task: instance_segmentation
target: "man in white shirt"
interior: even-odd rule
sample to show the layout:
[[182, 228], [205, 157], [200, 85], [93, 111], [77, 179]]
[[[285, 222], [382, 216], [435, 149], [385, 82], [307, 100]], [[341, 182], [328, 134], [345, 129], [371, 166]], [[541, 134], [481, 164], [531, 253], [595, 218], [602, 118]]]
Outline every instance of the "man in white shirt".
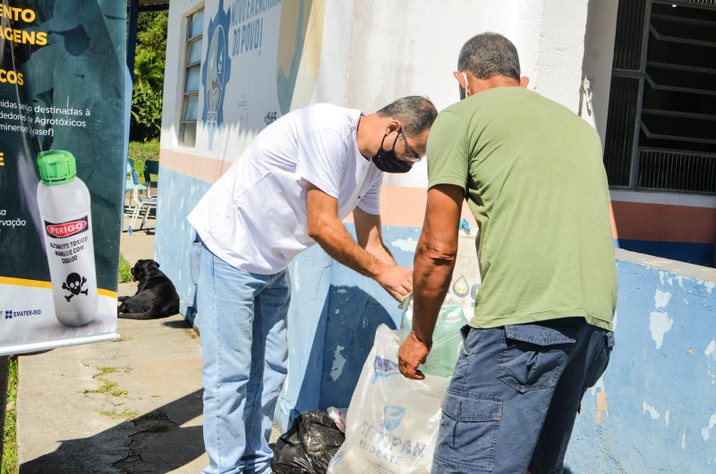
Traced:
[[[379, 200], [383, 172], [405, 173], [424, 156], [428, 134], [437, 112], [430, 100], [417, 96], [404, 97], [371, 114], [327, 104], [318, 104], [288, 113], [262, 131], [232, 167], [209, 190], [188, 217], [203, 243], [197, 293], [198, 325], [201, 335], [204, 394], [204, 442], [210, 461], [204, 473], [270, 472], [271, 451], [268, 445], [274, 410], [287, 370], [286, 316], [291, 292], [287, 266], [298, 253], [316, 243], [339, 262], [377, 281], [398, 301], [412, 291], [412, 270], [398, 266], [382, 241]], [[352, 211], [358, 242], [354, 241], [341, 222]]]

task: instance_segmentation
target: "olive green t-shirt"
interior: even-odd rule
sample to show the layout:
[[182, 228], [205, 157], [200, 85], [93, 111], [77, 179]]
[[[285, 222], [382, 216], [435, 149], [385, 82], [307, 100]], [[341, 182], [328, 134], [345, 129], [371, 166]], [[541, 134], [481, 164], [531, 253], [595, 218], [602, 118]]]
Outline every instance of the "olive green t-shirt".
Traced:
[[479, 225], [477, 247], [482, 284], [477, 297], [474, 318], [469, 322], [472, 327], [485, 328], [578, 316], [586, 319], [589, 324], [611, 330], [616, 300], [616, 271], [610, 221], [608, 184], [602, 160], [600, 140], [593, 128], [566, 108], [522, 87], [499, 87], [476, 94], [449, 107], [439, 114], [431, 129], [427, 151], [429, 187], [443, 184], [456, 185], [464, 190], [467, 202]]

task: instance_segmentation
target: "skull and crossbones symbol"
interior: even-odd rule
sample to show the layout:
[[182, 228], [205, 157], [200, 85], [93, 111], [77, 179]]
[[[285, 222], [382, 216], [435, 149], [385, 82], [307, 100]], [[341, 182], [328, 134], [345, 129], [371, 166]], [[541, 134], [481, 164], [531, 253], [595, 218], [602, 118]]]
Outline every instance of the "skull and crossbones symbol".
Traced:
[[88, 295], [88, 289], [81, 290], [83, 286], [87, 281], [86, 277], [82, 277], [78, 274], [73, 272], [68, 275], [66, 281], [62, 283], [62, 289], [66, 290], [70, 292], [70, 294], [65, 296], [66, 301], [68, 302], [75, 296], [82, 294]]

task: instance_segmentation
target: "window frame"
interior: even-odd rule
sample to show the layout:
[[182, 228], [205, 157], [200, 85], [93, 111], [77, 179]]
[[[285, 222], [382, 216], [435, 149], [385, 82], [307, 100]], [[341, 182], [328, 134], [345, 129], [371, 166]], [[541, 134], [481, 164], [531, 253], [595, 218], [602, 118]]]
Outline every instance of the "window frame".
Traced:
[[[203, 42], [204, 20], [203, 16], [205, 10], [203, 5], [189, 13], [183, 18], [184, 24], [183, 34], [184, 38], [184, 52], [182, 65], [183, 77], [181, 92], [181, 104], [179, 110], [179, 121], [178, 134], [177, 138], [179, 145], [189, 148], [195, 148], [198, 119], [199, 92], [201, 87], [201, 71], [202, 65], [201, 52], [198, 61], [189, 62], [192, 46], [198, 42]], [[198, 68], [199, 72], [199, 81], [195, 90], [187, 91], [187, 82], [189, 79], [189, 70]], [[196, 109], [195, 113], [196, 117], [192, 120], [185, 119], [185, 113], [188, 102], [195, 98], [196, 100]], [[201, 27], [198, 32], [192, 30], [194, 19], [198, 14], [202, 14], [201, 23]], [[186, 140], [186, 136], [188, 129], [193, 127], [192, 138], [191, 142]], [[203, 43], [199, 49], [203, 51]]]
[[[708, 170], [708, 175], [713, 175], [716, 164], [716, 153], [691, 149], [687, 146], [655, 146], [646, 141], [640, 144], [642, 129], [647, 126], [644, 120], [654, 111], [645, 106], [645, 89], [650, 78], [648, 67], [656, 63], [648, 62], [652, 23], [660, 15], [653, 15], [653, 6], [658, 4], [710, 10], [716, 13], [716, 0], [644, 0], [620, 3], [620, 9], [617, 16], [615, 45], [604, 152], [604, 163], [608, 173], [610, 189], [652, 192], [667, 192], [710, 195], [716, 194], [716, 190], [703, 184], [703, 179], [688, 169], [691, 163], [701, 160], [701, 166]], [[675, 117], [699, 115], [676, 110], [663, 111]], [[654, 154], [661, 154], [664, 159], [660, 166], [649, 163]], [[635, 15], [640, 16], [641, 28], [635, 25]], [[679, 140], [687, 142], [693, 139], [683, 135]], [[660, 175], [658, 182], [648, 177], [652, 175]]]

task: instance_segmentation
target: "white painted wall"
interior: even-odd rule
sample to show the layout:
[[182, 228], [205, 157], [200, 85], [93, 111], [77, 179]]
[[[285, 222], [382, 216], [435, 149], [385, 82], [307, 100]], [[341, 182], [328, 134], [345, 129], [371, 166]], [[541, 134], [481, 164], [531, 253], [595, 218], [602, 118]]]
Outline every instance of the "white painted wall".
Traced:
[[537, 62], [535, 69], [535, 76], [532, 88], [541, 94], [562, 104], [577, 113], [579, 100], [579, 88], [581, 81], [581, 69], [584, 51], [584, 41], [589, 0], [542, 0], [541, 12], [529, 12], [541, 18], [538, 41], [532, 40], [530, 44], [538, 44], [539, 49], [536, 54]]
[[[427, 95], [440, 111], [458, 100], [458, 85], [452, 75], [456, 68], [459, 51], [466, 40], [481, 32], [493, 31], [514, 37], [516, 1], [503, 2], [488, 0], [413, 1], [407, 0], [362, 0], [355, 4], [352, 19], [351, 65], [346, 103], [368, 112], [376, 110], [399, 97], [409, 95]], [[415, 166], [413, 171], [404, 175], [385, 175], [385, 184], [417, 187], [427, 187], [427, 165], [423, 162]]]
[[320, 72], [314, 91], [313, 103], [327, 102], [338, 104], [348, 104], [347, 99], [352, 62], [350, 52], [353, 33], [356, 24], [352, 21], [355, 1], [351, 0], [332, 1], [328, 0], [326, 9], [323, 34], [324, 38], [320, 63]]
[[[434, 0], [417, 2], [409, 0], [343, 0], [327, 1], [319, 73], [310, 103], [327, 101], [357, 108], [369, 113], [398, 97], [415, 94], [427, 95], [441, 110], [459, 99], [457, 84], [453, 77], [459, 51], [466, 40], [478, 33], [492, 31], [504, 34], [514, 42], [520, 55], [523, 75], [530, 76], [530, 87], [577, 112], [584, 56], [584, 41], [587, 22], [588, 0]], [[171, 1], [161, 147], [229, 161], [235, 160], [258, 130], [242, 130], [235, 122], [214, 134], [210, 144], [205, 127], [199, 127], [196, 149], [183, 149], [176, 143], [183, 82], [184, 38], [184, 17], [191, 11], [205, 4], [205, 34], [210, 18], [216, 13], [218, 1], [175, 0]], [[599, 52], [613, 48], [613, 33], [611, 41], [593, 41], [590, 50], [597, 59], [588, 64], [601, 86], [601, 68], [611, 69], [611, 61]], [[426, 187], [426, 163], [420, 163], [410, 174], [386, 176], [386, 184]], [[600, 15], [599, 26], [608, 23], [609, 15]], [[225, 103], [225, 114], [237, 105]], [[203, 108], [203, 92], [198, 107]], [[605, 0], [615, 5], [617, 0]]]
[[582, 98], [581, 116], [596, 128], [601, 138], [603, 147], [605, 140], [610, 88], [617, 14], [619, 0], [594, 0], [589, 4], [584, 50], [583, 75], [588, 78], [591, 86], [591, 105], [586, 103], [586, 97]]

